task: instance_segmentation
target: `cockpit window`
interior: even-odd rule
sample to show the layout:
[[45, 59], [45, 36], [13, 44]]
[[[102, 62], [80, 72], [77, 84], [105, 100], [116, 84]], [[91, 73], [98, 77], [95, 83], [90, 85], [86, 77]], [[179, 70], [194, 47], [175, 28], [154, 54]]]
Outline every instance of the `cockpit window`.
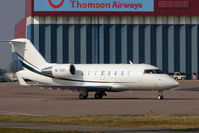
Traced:
[[149, 70], [145, 70], [144, 73], [147, 74], [163, 74], [163, 72], [161, 70], [157, 69], [147, 69]]

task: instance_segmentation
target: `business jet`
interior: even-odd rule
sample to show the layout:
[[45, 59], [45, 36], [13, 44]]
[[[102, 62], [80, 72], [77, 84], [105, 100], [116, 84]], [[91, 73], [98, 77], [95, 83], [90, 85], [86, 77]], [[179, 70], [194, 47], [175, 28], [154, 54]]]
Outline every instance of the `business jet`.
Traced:
[[80, 92], [79, 97], [81, 99], [88, 99], [88, 92], [95, 92], [94, 99], [101, 99], [106, 96], [106, 92], [136, 91], [157, 91], [158, 95], [157, 99], [159, 100], [164, 99], [162, 91], [170, 89], [179, 85], [179, 83], [166, 74], [160, 71], [160, 69], [154, 66], [146, 64], [132, 64], [134, 63], [126, 64], [54, 64], [46, 62], [44, 58], [40, 54], [29, 40], [20, 38], [22, 39], [16, 39], [9, 41], [19, 58], [22, 64], [24, 69], [16, 73], [21, 85], [31, 86], [25, 82], [26, 79], [37, 82], [36, 86], [37, 85], [40, 87], [56, 89], [68, 89]]

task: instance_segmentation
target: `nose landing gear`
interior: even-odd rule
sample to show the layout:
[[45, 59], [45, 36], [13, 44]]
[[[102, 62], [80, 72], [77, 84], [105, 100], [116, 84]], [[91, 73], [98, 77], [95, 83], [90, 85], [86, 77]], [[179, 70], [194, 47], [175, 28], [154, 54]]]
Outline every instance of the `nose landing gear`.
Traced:
[[163, 93], [162, 95], [163, 91], [158, 91], [158, 95], [157, 99], [159, 100], [163, 100], [164, 98]]

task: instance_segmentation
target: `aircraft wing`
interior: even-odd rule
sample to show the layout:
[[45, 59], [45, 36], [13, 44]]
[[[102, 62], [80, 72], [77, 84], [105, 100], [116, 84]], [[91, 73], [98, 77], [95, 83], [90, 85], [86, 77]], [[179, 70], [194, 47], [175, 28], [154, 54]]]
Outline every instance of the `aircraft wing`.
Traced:
[[38, 86], [45, 89], [55, 89], [66, 90], [66, 89], [74, 91], [105, 91], [110, 90], [114, 87], [110, 86], [67, 86], [63, 85], [65, 86], [59, 85], [30, 85], [33, 86]]

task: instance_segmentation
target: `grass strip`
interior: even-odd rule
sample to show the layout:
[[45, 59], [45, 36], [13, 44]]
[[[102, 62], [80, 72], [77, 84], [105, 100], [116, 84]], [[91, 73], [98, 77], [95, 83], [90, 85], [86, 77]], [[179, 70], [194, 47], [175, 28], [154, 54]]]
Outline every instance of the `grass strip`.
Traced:
[[143, 128], [149, 128], [170, 129], [199, 129], [199, 115], [153, 115], [133, 116], [31, 116], [11, 115], [0, 115], [0, 121], [13, 122], [21, 122], [42, 123], [60, 124], [73, 125], [81, 125], [98, 126], [119, 127]]

